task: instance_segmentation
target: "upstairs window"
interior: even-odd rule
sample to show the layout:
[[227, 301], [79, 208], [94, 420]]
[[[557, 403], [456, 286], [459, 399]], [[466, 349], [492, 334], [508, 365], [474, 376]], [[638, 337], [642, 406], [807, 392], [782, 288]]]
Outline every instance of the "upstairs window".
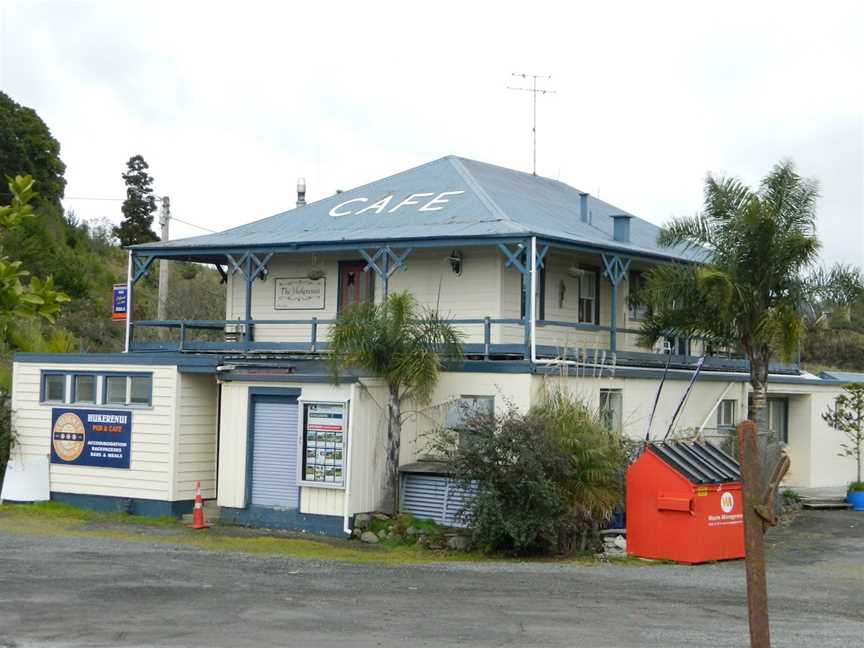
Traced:
[[582, 272], [579, 277], [579, 295], [578, 318], [580, 323], [588, 323], [599, 324], [599, 274], [596, 269], [582, 268]]
[[[126, 374], [113, 372], [95, 373], [53, 372], [43, 372], [40, 403], [77, 404], [100, 406], [148, 406], [152, 404], [152, 374]], [[67, 382], [69, 386], [67, 399]]]
[[127, 376], [112, 376], [105, 377], [104, 394], [104, 402], [107, 404], [117, 404], [124, 405], [126, 401]]
[[639, 271], [630, 271], [628, 280], [629, 286], [628, 315], [631, 320], [644, 320], [649, 316], [650, 311], [647, 305], [640, 303], [636, 300], [636, 296], [645, 287], [645, 277], [643, 273]]

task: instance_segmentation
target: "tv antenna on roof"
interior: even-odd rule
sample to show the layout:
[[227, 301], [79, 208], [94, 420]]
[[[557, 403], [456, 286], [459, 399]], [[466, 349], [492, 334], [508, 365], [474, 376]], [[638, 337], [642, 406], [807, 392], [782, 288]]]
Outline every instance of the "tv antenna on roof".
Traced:
[[543, 89], [537, 89], [537, 79], [551, 79], [551, 75], [537, 75], [517, 73], [512, 73], [511, 76], [532, 80], [532, 87], [529, 88], [508, 86], [507, 89], [520, 91], [524, 91], [532, 93], [533, 106], [532, 121], [533, 153], [533, 163], [532, 174], [536, 176], [536, 121], [537, 99], [537, 94], [554, 94], [555, 90]]

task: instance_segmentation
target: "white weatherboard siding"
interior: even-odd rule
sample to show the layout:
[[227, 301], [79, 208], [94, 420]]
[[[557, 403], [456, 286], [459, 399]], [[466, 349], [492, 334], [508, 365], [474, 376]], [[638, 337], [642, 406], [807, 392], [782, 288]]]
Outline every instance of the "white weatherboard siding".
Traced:
[[25, 456], [50, 456], [51, 411], [53, 407], [70, 407], [88, 409], [87, 405], [39, 404], [41, 370], [128, 372], [132, 373], [153, 372], [153, 407], [140, 407], [107, 406], [103, 409], [126, 410], [132, 411], [131, 458], [129, 469], [50, 464], [51, 491], [57, 492], [172, 501], [189, 497], [175, 497], [173, 468], [174, 454], [175, 415], [178, 374], [176, 366], [130, 365], [88, 365], [78, 366], [64, 363], [46, 364], [16, 362], [13, 366], [12, 423], [17, 435], [18, 443], [14, 452], [20, 452]]
[[180, 383], [179, 398], [177, 409], [177, 442], [175, 460], [175, 499], [192, 499], [195, 494], [195, 483], [201, 481], [202, 496], [206, 499], [216, 498], [216, 455], [218, 427], [218, 386], [213, 375], [185, 374], [180, 373], [178, 377]]
[[[452, 250], [446, 248], [413, 251], [406, 260], [406, 270], [396, 270], [389, 283], [390, 292], [409, 290], [421, 305], [433, 309], [438, 308], [442, 316], [460, 319], [480, 319], [486, 317], [498, 318], [500, 289], [494, 279], [499, 275], [500, 253], [492, 248], [459, 248], [464, 258], [462, 275], [454, 275], [446, 259]], [[337, 312], [339, 261], [357, 261], [363, 259], [357, 253], [346, 252], [338, 254], [318, 254], [276, 255], [271, 261], [265, 281], [257, 280], [253, 283], [252, 302], [252, 318], [265, 320], [306, 320], [315, 317], [321, 320], [335, 319]], [[275, 310], [276, 279], [307, 276], [312, 269], [325, 272], [325, 307], [321, 309], [297, 310]], [[283, 324], [277, 325], [255, 324], [255, 341], [290, 342], [308, 342], [310, 338], [310, 324]], [[240, 274], [234, 274], [228, 281], [226, 319], [242, 319], [245, 315], [245, 284]], [[479, 343], [483, 341], [483, 325], [460, 326], [468, 341]], [[330, 326], [323, 324], [318, 327], [318, 341], [326, 341]], [[375, 293], [376, 302], [382, 300], [383, 288], [380, 280], [376, 280]]]
[[364, 379], [352, 386], [351, 395], [351, 411], [352, 435], [350, 440], [349, 492], [348, 513], [368, 512], [380, 508], [384, 477], [387, 421], [387, 389], [380, 380]]
[[[351, 386], [347, 384], [336, 386], [325, 384], [295, 383], [261, 384], [249, 382], [227, 382], [222, 384], [221, 409], [221, 425], [219, 441], [219, 473], [217, 503], [221, 507], [242, 508], [246, 507], [246, 468], [250, 389], [256, 387], [296, 388], [301, 390], [300, 401], [344, 402], [348, 400], [351, 392]], [[344, 511], [344, 495], [342, 489], [300, 486], [300, 512], [328, 515], [342, 515]], [[300, 433], [299, 428], [294, 435], [299, 451]], [[348, 429], [349, 443], [351, 443], [352, 430]], [[290, 469], [296, 472], [297, 467], [293, 465]]]

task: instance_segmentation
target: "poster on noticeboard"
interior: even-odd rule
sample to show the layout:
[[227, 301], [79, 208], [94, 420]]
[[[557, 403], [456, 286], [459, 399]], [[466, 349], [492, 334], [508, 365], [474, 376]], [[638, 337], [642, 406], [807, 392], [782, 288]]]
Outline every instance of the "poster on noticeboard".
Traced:
[[345, 404], [319, 403], [306, 403], [304, 406], [303, 449], [302, 481], [337, 486], [344, 485], [345, 471], [345, 459], [347, 447], [347, 421]]

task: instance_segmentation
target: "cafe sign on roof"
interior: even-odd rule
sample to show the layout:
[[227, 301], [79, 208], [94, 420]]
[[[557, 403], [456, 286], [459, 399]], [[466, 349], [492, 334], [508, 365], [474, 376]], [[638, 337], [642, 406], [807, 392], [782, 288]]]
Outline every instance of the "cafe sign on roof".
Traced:
[[441, 211], [451, 198], [465, 193], [464, 190], [437, 192], [427, 192], [411, 193], [391, 206], [396, 196], [392, 193], [376, 201], [369, 204], [370, 198], [364, 196], [348, 199], [336, 205], [329, 210], [329, 215], [333, 217], [341, 217], [351, 215], [360, 215], [366, 213], [381, 214], [385, 212], [391, 214], [401, 209], [412, 208], [419, 212], [428, 212]]

